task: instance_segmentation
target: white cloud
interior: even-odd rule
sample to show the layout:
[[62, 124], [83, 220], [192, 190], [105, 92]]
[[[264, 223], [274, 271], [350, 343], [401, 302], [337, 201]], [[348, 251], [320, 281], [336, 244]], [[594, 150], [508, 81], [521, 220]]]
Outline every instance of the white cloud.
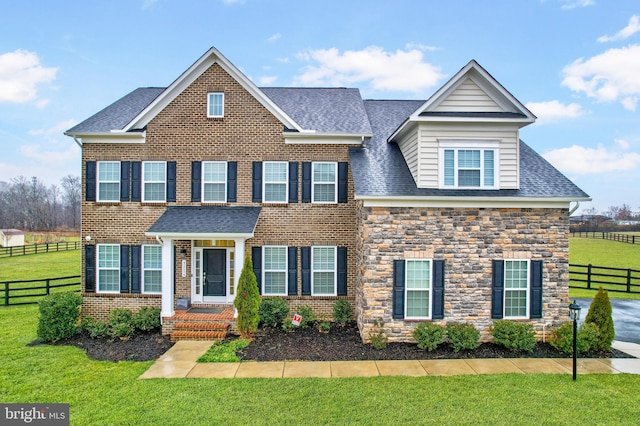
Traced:
[[337, 48], [304, 51], [298, 54], [298, 59], [314, 64], [304, 67], [304, 72], [294, 78], [294, 85], [303, 86], [349, 86], [358, 85], [364, 82], [369, 82], [371, 89], [378, 91], [400, 91], [423, 95], [425, 90], [435, 85], [443, 76], [439, 68], [424, 61], [422, 51], [418, 49], [398, 50], [394, 52], [388, 52], [377, 46], [369, 46], [359, 51], [345, 51], [341, 53]]
[[545, 123], [559, 121], [565, 119], [577, 118], [584, 115], [586, 113], [578, 103], [563, 104], [557, 100], [542, 102], [530, 102], [526, 104], [526, 107], [534, 113], [538, 118], [537, 123]]
[[630, 147], [631, 146], [629, 142], [625, 140], [621, 139], [614, 139], [614, 141], [620, 148], [624, 150], [628, 150]]
[[583, 92], [588, 96], [594, 98], [599, 102], [609, 102], [620, 101], [625, 108], [631, 111], [635, 110], [638, 95], [640, 95], [640, 45], [630, 45], [626, 47], [610, 49], [603, 53], [588, 59], [581, 58], [568, 65], [563, 69], [564, 77], [562, 84], [577, 92]]
[[584, 7], [591, 6], [595, 5], [595, 0], [559, 0], [562, 4], [562, 9], [564, 9], [568, 10], [580, 7]]
[[282, 34], [280, 33], [276, 33], [272, 35], [266, 40], [270, 43], [272, 43], [282, 38]]
[[39, 84], [48, 83], [54, 80], [57, 72], [57, 68], [47, 68], [42, 66], [36, 53], [26, 51], [18, 49], [18, 50], [0, 55], [0, 102], [21, 103], [32, 101], [38, 101], [38, 106], [42, 107], [46, 105], [46, 101], [38, 100], [37, 87]]
[[640, 16], [634, 14], [629, 20], [628, 25], [624, 28], [612, 36], [602, 36], [598, 38], [598, 42], [604, 43], [605, 42], [624, 40], [630, 37], [634, 34], [640, 31]]
[[262, 85], [272, 85], [277, 79], [277, 77], [275, 76], [263, 76], [259, 78], [259, 84]]
[[628, 171], [640, 167], [640, 153], [634, 152], [626, 152], [629, 146], [626, 141], [616, 141], [618, 147], [608, 148], [600, 144], [595, 148], [573, 145], [567, 148], [562, 148], [545, 152], [542, 156], [564, 173], [574, 175], [600, 174], [621, 171]]
[[143, 9], [147, 9], [153, 6], [158, 0], [143, 0], [143, 3], [142, 7]]
[[42, 136], [48, 138], [57, 138], [58, 140], [63, 136], [63, 132], [67, 130], [76, 124], [77, 124], [77, 120], [73, 119], [69, 119], [58, 123], [49, 128], [41, 129], [33, 129], [28, 131], [28, 134], [32, 136]]
[[414, 43], [413, 42], [405, 44], [405, 48], [408, 50], [417, 49], [423, 51], [436, 51], [441, 49], [439, 48], [434, 46], [430, 46], [418, 43]]

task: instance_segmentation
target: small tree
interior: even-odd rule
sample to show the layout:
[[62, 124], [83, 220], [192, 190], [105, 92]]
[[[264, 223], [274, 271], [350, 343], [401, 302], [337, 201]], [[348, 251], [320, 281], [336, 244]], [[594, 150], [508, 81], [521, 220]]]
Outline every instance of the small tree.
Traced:
[[250, 338], [257, 329], [259, 321], [259, 316], [258, 312], [261, 299], [257, 286], [257, 282], [250, 257], [246, 256], [243, 268], [240, 276], [235, 298], [234, 305], [238, 312], [238, 315], [236, 320], [238, 331], [243, 338]]
[[612, 316], [612, 309], [607, 290], [600, 287], [590, 306], [588, 313], [585, 319], [585, 324], [593, 323], [597, 328], [599, 336], [593, 349], [600, 351], [609, 351], [615, 334]]

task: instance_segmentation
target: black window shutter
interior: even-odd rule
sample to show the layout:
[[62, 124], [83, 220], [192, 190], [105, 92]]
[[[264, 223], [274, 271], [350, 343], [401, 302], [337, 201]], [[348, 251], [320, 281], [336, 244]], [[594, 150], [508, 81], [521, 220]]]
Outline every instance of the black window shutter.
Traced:
[[85, 292], [95, 292], [95, 245], [85, 245]]
[[129, 285], [130, 269], [129, 257], [130, 247], [127, 245], [121, 245], [120, 248], [120, 293], [129, 293], [130, 289]]
[[121, 161], [121, 168], [120, 201], [125, 202], [130, 201], [131, 197], [130, 194], [130, 171], [131, 163], [127, 161]]
[[237, 202], [237, 162], [227, 162], [227, 202]]
[[302, 203], [311, 203], [311, 196], [312, 192], [311, 188], [312, 176], [312, 163], [308, 162], [302, 162]]
[[302, 283], [302, 295], [311, 295], [311, 247], [301, 247], [301, 261]]
[[258, 203], [262, 202], [262, 162], [252, 162], [252, 202]]
[[392, 314], [392, 319], [404, 319], [404, 301], [405, 279], [405, 260], [394, 260], [392, 303], [393, 307]]
[[288, 272], [287, 276], [288, 288], [288, 296], [297, 296], [297, 247], [288, 247]]
[[260, 246], [256, 247], [252, 247], [252, 258], [253, 270], [256, 278], [258, 290], [260, 294], [262, 289], [261, 284], [261, 280], [262, 276], [261, 274], [262, 270], [261, 266], [262, 260], [262, 251]]
[[288, 203], [298, 203], [298, 162], [289, 162], [289, 186]]
[[94, 161], [86, 161], [85, 182], [85, 201], [96, 201], [96, 162]]
[[142, 162], [138, 161], [132, 161], [131, 164], [131, 201], [136, 202], [140, 202], [141, 200], [142, 170]]
[[202, 166], [200, 161], [193, 161], [191, 171], [191, 202], [201, 202], [201, 170]]
[[530, 286], [531, 290], [530, 297], [530, 319], [542, 318], [542, 294], [543, 272], [543, 262], [540, 260], [531, 261], [531, 281]]
[[166, 198], [166, 202], [176, 202], [176, 181], [177, 165], [175, 161], [167, 161], [167, 167]]
[[444, 319], [444, 260], [433, 260], [433, 272], [432, 283], [433, 289], [432, 312], [432, 319]]
[[494, 260], [492, 266], [492, 304], [491, 315], [492, 319], [499, 319], [503, 318], [504, 283], [504, 261], [500, 260]]
[[347, 247], [337, 247], [337, 296], [347, 296]]
[[348, 203], [348, 162], [338, 162], [338, 203]]
[[141, 245], [133, 245], [130, 247], [131, 255], [130, 273], [131, 281], [131, 293], [137, 294], [141, 293], [141, 265], [142, 261], [141, 252]]

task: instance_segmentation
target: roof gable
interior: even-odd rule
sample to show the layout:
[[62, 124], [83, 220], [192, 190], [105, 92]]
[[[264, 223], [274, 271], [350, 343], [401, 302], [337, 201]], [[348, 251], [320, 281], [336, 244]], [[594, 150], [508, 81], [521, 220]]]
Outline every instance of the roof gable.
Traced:
[[142, 129], [161, 111], [212, 65], [217, 64], [223, 69], [268, 110], [287, 128], [301, 132], [305, 130], [267, 96], [246, 76], [215, 48], [211, 47], [208, 51], [191, 66], [160, 95], [126, 125], [123, 130], [128, 131]]

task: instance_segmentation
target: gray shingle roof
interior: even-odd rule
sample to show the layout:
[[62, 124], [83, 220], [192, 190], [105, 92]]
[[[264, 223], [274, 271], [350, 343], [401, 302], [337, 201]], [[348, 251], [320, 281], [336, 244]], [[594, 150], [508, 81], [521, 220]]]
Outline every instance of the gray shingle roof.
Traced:
[[374, 136], [364, 143], [363, 147], [350, 148], [350, 160], [356, 196], [405, 197], [423, 196], [428, 197], [465, 197], [470, 196], [489, 197], [568, 198], [588, 198], [586, 194], [525, 143], [520, 140], [520, 190], [452, 190], [417, 188], [413, 178], [398, 146], [394, 143], [388, 143], [387, 139], [405, 119], [421, 105], [423, 101], [365, 101], [365, 105], [372, 127]]
[[164, 88], [138, 88], [77, 125], [73, 127], [65, 132], [70, 134], [81, 133], [108, 132], [112, 130], [121, 130], [165, 90]]
[[371, 128], [359, 90], [351, 88], [260, 88], [264, 93], [298, 124], [307, 130], [316, 130], [317, 132], [332, 133], [371, 134]]
[[242, 206], [170, 206], [146, 232], [150, 233], [167, 234], [213, 234], [217, 233], [240, 234], [248, 234], [253, 233], [262, 207]]

